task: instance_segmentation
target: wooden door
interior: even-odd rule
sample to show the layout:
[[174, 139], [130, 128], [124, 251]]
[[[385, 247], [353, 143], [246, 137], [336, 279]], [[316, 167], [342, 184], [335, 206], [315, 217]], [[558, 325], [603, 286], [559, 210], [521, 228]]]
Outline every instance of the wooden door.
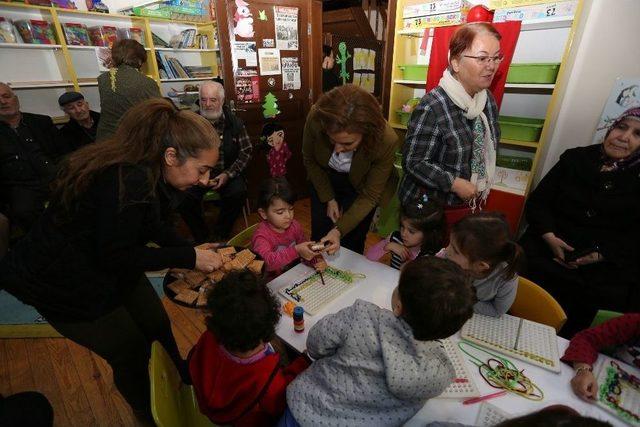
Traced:
[[[254, 152], [247, 171], [250, 202], [255, 201], [260, 183], [270, 175], [266, 159], [267, 151], [259, 148], [261, 131], [264, 124], [274, 120], [285, 128], [285, 139], [293, 155], [287, 165], [287, 178], [299, 196], [306, 196], [308, 192], [301, 153], [302, 137], [305, 120], [311, 104], [312, 71], [311, 54], [313, 47], [311, 35], [311, 0], [262, 0], [258, 1], [228, 0], [215, 0], [216, 13], [223, 56], [226, 101], [244, 122], [254, 145]], [[296, 58], [300, 69], [299, 87], [289, 84], [286, 90], [283, 86], [283, 63], [292, 61], [283, 58]], [[277, 49], [280, 56], [280, 74], [267, 75], [270, 67], [260, 61], [260, 49]], [[268, 92], [277, 98], [277, 108], [280, 112], [275, 118], [267, 119], [263, 117], [263, 105]], [[284, 18], [294, 15], [293, 9], [278, 9], [282, 7], [297, 9], [297, 24], [281, 25]], [[259, 99], [247, 99], [257, 86], [259, 91]], [[255, 44], [257, 64], [253, 60], [251, 42]], [[276, 34], [276, 16], [281, 30], [280, 34]], [[243, 43], [244, 51], [235, 48]], [[293, 43], [297, 29], [297, 45]], [[322, 29], [317, 29], [318, 38]], [[285, 43], [279, 43], [284, 37]]]

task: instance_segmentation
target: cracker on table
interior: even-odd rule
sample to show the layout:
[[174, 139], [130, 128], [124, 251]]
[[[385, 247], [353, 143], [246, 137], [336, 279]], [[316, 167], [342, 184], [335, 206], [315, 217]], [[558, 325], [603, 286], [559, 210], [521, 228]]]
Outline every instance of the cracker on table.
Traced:
[[221, 261], [223, 265], [232, 261], [234, 254], [230, 254], [232, 255], [221, 255]]
[[198, 295], [196, 303], [196, 307], [203, 307], [207, 305], [207, 298], [208, 294], [207, 290], [202, 287], [198, 293]]
[[190, 289], [190, 285], [186, 282], [183, 280], [177, 280], [168, 284], [167, 287], [176, 294], [178, 294], [183, 291], [185, 290], [189, 290]]
[[231, 255], [236, 253], [236, 251], [235, 247], [231, 246], [227, 246], [227, 247], [220, 248], [216, 250], [217, 253], [222, 256], [226, 256], [228, 257]]
[[250, 262], [247, 266], [247, 268], [251, 271], [256, 274], [260, 274], [262, 272], [263, 264], [264, 266], [264, 261], [255, 259], [254, 260]]
[[211, 280], [215, 282], [219, 282], [224, 278], [225, 274], [225, 272], [221, 269], [219, 269], [215, 271], [206, 275]]
[[184, 279], [185, 281], [191, 285], [191, 288], [199, 287], [201, 283], [207, 278], [206, 274], [199, 271], [192, 270], [185, 274]]
[[256, 258], [256, 255], [248, 249], [245, 249], [238, 253], [234, 259], [234, 261], [237, 261], [239, 265], [243, 268], [245, 267], [252, 261]]
[[199, 295], [199, 293], [195, 291], [191, 290], [183, 290], [174, 297], [174, 299], [185, 303], [191, 305], [195, 302]]

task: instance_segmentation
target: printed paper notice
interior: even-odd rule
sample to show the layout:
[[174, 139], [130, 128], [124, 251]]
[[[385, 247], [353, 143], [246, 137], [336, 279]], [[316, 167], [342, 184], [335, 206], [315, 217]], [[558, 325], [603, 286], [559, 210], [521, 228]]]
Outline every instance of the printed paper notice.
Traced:
[[300, 68], [297, 57], [283, 57], [282, 62], [283, 90], [299, 90], [301, 87], [301, 77]]
[[276, 48], [283, 50], [299, 50], [298, 37], [298, 8], [294, 7], [274, 6], [274, 15], [276, 39]]
[[234, 42], [234, 56], [237, 65], [237, 61], [241, 59], [245, 61], [244, 67], [254, 67], [258, 65], [257, 60], [256, 42], [247, 42], [242, 41], [238, 42]]
[[277, 75], [281, 74], [280, 53], [279, 49], [275, 48], [270, 48], [266, 49], [258, 49], [258, 53], [260, 70], [260, 75], [264, 76], [269, 75]]

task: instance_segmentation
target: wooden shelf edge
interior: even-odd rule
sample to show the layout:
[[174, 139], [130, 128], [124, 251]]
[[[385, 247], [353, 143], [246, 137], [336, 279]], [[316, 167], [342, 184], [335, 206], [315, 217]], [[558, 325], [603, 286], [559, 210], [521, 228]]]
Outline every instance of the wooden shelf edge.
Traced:
[[413, 85], [426, 85], [426, 79], [425, 81], [415, 80], [411, 80], [397, 79], [393, 81], [394, 84]]

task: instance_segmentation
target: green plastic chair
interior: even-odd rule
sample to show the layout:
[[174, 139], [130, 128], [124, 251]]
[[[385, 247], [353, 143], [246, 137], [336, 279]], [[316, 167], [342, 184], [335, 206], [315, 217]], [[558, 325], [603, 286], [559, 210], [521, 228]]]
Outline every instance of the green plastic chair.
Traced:
[[605, 310], [598, 310], [590, 326], [590, 327], [594, 327], [614, 318], [621, 316], [623, 313], [613, 311]]
[[[376, 233], [382, 237], [386, 237], [394, 231], [399, 229], [400, 226], [399, 221], [399, 216], [401, 205], [397, 195], [397, 190], [388, 205], [380, 208], [380, 213], [376, 227]], [[394, 163], [394, 167], [399, 178], [398, 183], [402, 180], [403, 174], [401, 153], [396, 153], [396, 159]]]
[[259, 222], [250, 226], [239, 233], [230, 239], [227, 243], [227, 245], [232, 246], [247, 248], [251, 243], [251, 239], [253, 235], [259, 224]]
[[151, 408], [154, 421], [158, 427], [216, 427], [205, 415], [200, 412], [193, 386], [182, 383], [181, 378], [172, 360], [159, 342], [155, 340], [152, 344], [149, 366], [151, 397]]

